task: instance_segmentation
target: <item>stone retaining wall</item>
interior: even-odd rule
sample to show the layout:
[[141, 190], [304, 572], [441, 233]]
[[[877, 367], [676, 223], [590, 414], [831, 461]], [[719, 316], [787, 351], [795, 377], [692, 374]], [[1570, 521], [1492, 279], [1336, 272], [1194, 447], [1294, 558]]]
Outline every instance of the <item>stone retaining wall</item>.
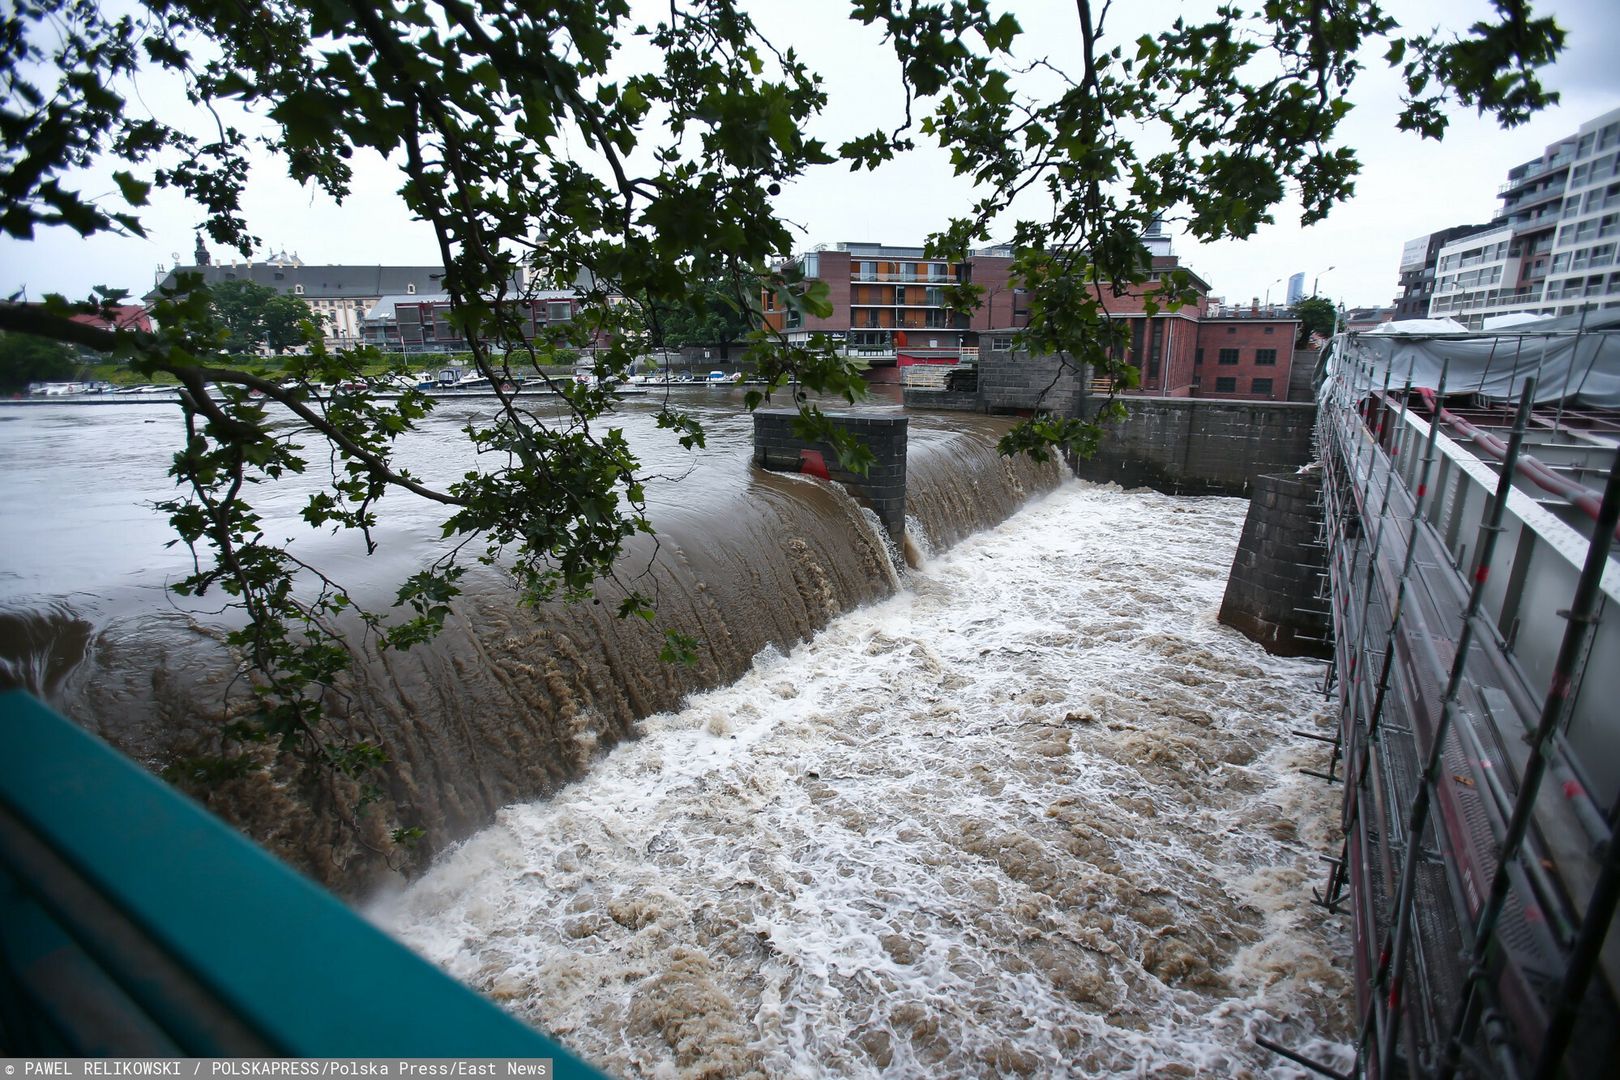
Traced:
[[1322, 575], [1326, 574], [1326, 556], [1318, 531], [1320, 475], [1315, 471], [1257, 477], [1242, 536], [1233, 563], [1218, 618], [1276, 655], [1329, 657], [1330, 618], [1326, 600], [1318, 600]]
[[1248, 495], [1257, 475], [1292, 471], [1312, 461], [1315, 404], [1256, 402], [1170, 398], [1127, 398], [1128, 419], [1107, 429], [1096, 456], [1076, 463], [1076, 475], [1097, 482], [1113, 481], [1127, 487], [1144, 486], [1175, 494], [1211, 494]]

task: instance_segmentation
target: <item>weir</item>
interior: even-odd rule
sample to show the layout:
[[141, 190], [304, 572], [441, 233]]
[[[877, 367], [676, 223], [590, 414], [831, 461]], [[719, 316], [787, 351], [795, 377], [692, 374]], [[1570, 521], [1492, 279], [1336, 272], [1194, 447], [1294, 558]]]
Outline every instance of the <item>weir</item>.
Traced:
[[[658, 625], [616, 619], [614, 584], [605, 585], [601, 604], [523, 606], [500, 567], [473, 567], [441, 637], [406, 653], [377, 653], [356, 633], [359, 662], [342, 684], [341, 709], [356, 729], [386, 748], [385, 796], [351, 826], [325, 808], [355, 805], [360, 792], [343, 781], [315, 785], [285, 765], [206, 782], [191, 779], [189, 761], [217, 753], [235, 668], [218, 615], [175, 607], [162, 586], [185, 567], [165, 557], [161, 521], [143, 533], [131, 511], [130, 549], [89, 556], [65, 573], [45, 559], [64, 544], [8, 543], [17, 573], [46, 595], [11, 595], [0, 610], [0, 684], [25, 688], [154, 770], [163, 772], [282, 859], [351, 896], [394, 878], [389, 862], [420, 870], [443, 848], [489, 823], [502, 806], [552, 794], [577, 777], [648, 715], [673, 708], [691, 693], [736, 681], [763, 649], [791, 650], [838, 615], [893, 593], [900, 585], [889, 540], [857, 501], [836, 485], [754, 468], [747, 415], [706, 395], [711, 448], [694, 464], [641, 410], [626, 408], [625, 425], [652, 470], [680, 481], [648, 486], [657, 540], [639, 540], [622, 561], [621, 580], [655, 598]], [[906, 441], [912, 535], [921, 547], [938, 551], [1012, 513], [1031, 494], [1058, 485], [1058, 466], [1003, 461], [994, 450], [1003, 422], [975, 417], [965, 424], [918, 421]], [[161, 477], [166, 445], [144, 409], [97, 409], [91, 422], [68, 406], [34, 410], [6, 430], [13, 441], [38, 428], [40, 441], [56, 450], [65, 436], [113, 438], [131, 452], [98, 465], [107, 478], [92, 488], [128, 501], [148, 475]], [[403, 504], [392, 509], [378, 556], [344, 563], [346, 582], [361, 603], [386, 607], [394, 582], [438, 530]], [[452, 457], [455, 433], [481, 406], [456, 402], [441, 406], [427, 435], [444, 432], [445, 469], [466, 467]], [[14, 500], [76, 490], [76, 483], [35, 481], [20, 467], [0, 479]], [[695, 665], [669, 664], [658, 658], [666, 625], [700, 641]], [[16, 457], [57, 473], [95, 455], [34, 453], [25, 443]], [[412, 827], [426, 832], [416, 848], [400, 849], [389, 834]], [[77, 511], [70, 505], [7, 522], [11, 529]], [[53, 574], [78, 583], [74, 596], [52, 595]]]
[[[1184, 506], [1162, 495], [1065, 485], [1005, 535], [981, 534], [955, 553], [945, 549], [1059, 484], [1058, 470], [996, 455], [997, 424], [911, 417], [907, 458], [909, 536], [931, 552], [901, 596], [880, 530], [838, 486], [751, 469], [740, 441], [714, 440], [721, 483], [687, 485], [656, 519], [663, 539], [651, 569], [663, 609], [704, 635], [701, 672], [671, 675], [596, 607], [524, 612], [496, 573], [473, 580], [445, 640], [408, 657], [368, 658], [350, 694], [396, 758], [393, 777], [449, 835], [494, 820], [411, 888], [388, 922], [446, 968], [617, 1071], [788, 1072], [793, 1061], [823, 1061], [829, 1071], [1119, 1073], [1145, 1067], [1229, 1074], [1260, 1065], [1249, 1031], [1329, 1032], [1340, 978], [1293, 902], [1324, 821], [1322, 794], [1295, 776], [1285, 730], [1319, 710], [1308, 667], [1267, 657], [1209, 619], [1223, 570], [1205, 556], [1231, 550], [1243, 515], [1226, 499]], [[220, 656], [205, 634], [142, 615], [65, 611], [91, 624], [89, 648], [56, 689], [151, 763], [174, 751], [161, 741], [221, 694]], [[297, 794], [262, 777], [214, 798], [261, 808], [251, 831], [295, 858], [328, 857]], [[635, 724], [671, 682], [713, 687], [739, 656], [733, 683]], [[341, 851], [324, 873], [357, 877], [367, 864]], [[15, 670], [50, 673], [60, 666], [28, 661]]]

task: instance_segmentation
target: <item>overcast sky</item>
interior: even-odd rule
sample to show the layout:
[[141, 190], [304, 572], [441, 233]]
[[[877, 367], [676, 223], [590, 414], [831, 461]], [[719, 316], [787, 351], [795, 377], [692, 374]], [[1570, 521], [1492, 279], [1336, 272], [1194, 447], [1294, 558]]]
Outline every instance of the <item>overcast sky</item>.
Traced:
[[[1620, 106], [1620, 23], [1612, 0], [1564, 0], [1544, 6], [1570, 34], [1566, 55], [1545, 77], [1564, 101], [1521, 127], [1507, 132], [1467, 112], [1456, 116], [1443, 144], [1395, 132], [1396, 84], [1375, 55], [1354, 96], [1356, 107], [1343, 127], [1344, 142], [1358, 150], [1364, 165], [1354, 198], [1316, 226], [1300, 228], [1297, 207], [1284, 207], [1276, 222], [1248, 241], [1199, 246], [1178, 234], [1176, 252], [1227, 300], [1282, 299], [1288, 276], [1298, 270], [1325, 295], [1355, 306], [1388, 303], [1394, 298], [1402, 245], [1411, 238], [1456, 224], [1487, 221], [1499, 206], [1495, 196], [1508, 168], [1533, 158], [1586, 121]], [[431, 231], [409, 217], [394, 193], [399, 175], [375, 158], [358, 162], [355, 192], [343, 207], [265, 167], [255, 169], [245, 200], [249, 223], [271, 251], [286, 249], [308, 263], [437, 264]], [[798, 229], [803, 248], [846, 241], [917, 244], [969, 199], [937, 150], [927, 149], [873, 173], [823, 166], [783, 191], [778, 208]], [[792, 44], [825, 79], [830, 103], [813, 132], [832, 145], [894, 119], [901, 102], [894, 65], [875, 34], [844, 19], [846, 0], [760, 0], [753, 5], [762, 28], [778, 45]], [[157, 267], [191, 262], [197, 213], [177, 200], [160, 196], [146, 215], [150, 239], [107, 237], [85, 240], [66, 230], [43, 231], [31, 242], [0, 240], [0, 293], [84, 295], [93, 285], [106, 284], [141, 294], [151, 287]], [[1006, 4], [1025, 26], [1024, 55], [1040, 51], [1066, 66], [1077, 51], [1077, 23], [1073, 4], [1016, 0]], [[1129, 43], [1194, 7], [1171, 0], [1134, 0], [1109, 12], [1105, 45]], [[1464, 27], [1487, 12], [1487, 3], [1472, 0], [1387, 4], [1414, 29]], [[142, 99], [154, 112], [166, 108], [163, 88], [143, 85]]]

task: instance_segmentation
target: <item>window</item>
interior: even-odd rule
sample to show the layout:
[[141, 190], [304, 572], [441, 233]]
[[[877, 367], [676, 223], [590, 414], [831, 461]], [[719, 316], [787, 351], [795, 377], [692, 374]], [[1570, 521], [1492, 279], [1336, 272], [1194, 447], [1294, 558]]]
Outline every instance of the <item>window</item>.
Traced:
[[1272, 349], [1257, 349], [1255, 357], [1255, 364], [1262, 366], [1274, 366], [1276, 362], [1277, 349]]
[[547, 319], [551, 322], [568, 321], [572, 316], [572, 304], [566, 300], [558, 302], [547, 302]]
[[1236, 333], [1237, 328], [1234, 326], [1228, 326], [1226, 329], [1227, 334], [1231, 335]]
[[1254, 378], [1251, 383], [1251, 392], [1256, 395], [1263, 395], [1269, 397], [1272, 393], [1273, 380], [1269, 378]]
[[1201, 348], [1195, 350], [1194, 365], [1197, 366], [1201, 366], [1204, 361], [1204, 350]]
[[1239, 350], [1235, 348], [1223, 348], [1218, 351], [1218, 364], [1223, 365], [1236, 365], [1239, 361]]
[[416, 290], [416, 287], [414, 283], [407, 283], [407, 294], [415, 294]]
[[1274, 326], [1265, 326], [1264, 329], [1264, 334], [1269, 335], [1274, 334], [1275, 328]]
[[295, 295], [303, 295], [305, 290], [303, 284], [295, 284], [294, 289]]
[[1236, 392], [1237, 386], [1237, 381], [1235, 377], [1218, 377], [1215, 382], [1215, 393], [1232, 393]]
[[1009, 351], [1012, 347], [1012, 339], [1011, 335], [997, 335], [990, 338], [990, 349], [993, 351]]

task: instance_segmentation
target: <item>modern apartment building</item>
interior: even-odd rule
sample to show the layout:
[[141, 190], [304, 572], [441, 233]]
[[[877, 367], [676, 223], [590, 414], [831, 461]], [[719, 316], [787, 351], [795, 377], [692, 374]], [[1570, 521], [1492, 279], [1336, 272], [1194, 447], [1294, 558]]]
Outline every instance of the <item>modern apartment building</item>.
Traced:
[[[766, 295], [766, 320], [790, 340], [801, 342], [821, 333], [854, 351], [889, 354], [900, 348], [958, 349], [975, 341], [977, 332], [998, 325], [1019, 325], [1018, 318], [1028, 318], [1020, 296], [1007, 287], [1007, 270], [1013, 257], [1010, 249], [990, 249], [970, 255], [965, 264], [926, 258], [923, 248], [870, 243], [842, 243], [830, 248], [822, 246], [795, 259], [806, 277], [827, 282], [833, 312], [825, 318], [776, 309], [773, 297]], [[944, 293], [947, 287], [969, 281], [986, 289], [982, 308], [971, 317], [950, 310]]]
[[1407, 242], [1403, 249], [1400, 267], [1400, 282], [1401, 294], [1395, 299], [1396, 320], [1429, 318], [1430, 306], [1435, 290], [1436, 265], [1442, 248], [1450, 241], [1488, 230], [1492, 227], [1483, 223], [1456, 226], [1419, 237]]
[[[450, 324], [451, 307], [448, 293], [405, 294], [382, 297], [367, 313], [362, 325], [363, 342], [387, 352], [416, 352], [461, 351], [468, 347], [467, 338]], [[548, 290], [507, 302], [521, 315], [523, 336], [529, 341], [545, 336], [546, 328], [568, 323], [579, 309], [581, 298], [576, 290]]]
[[[1498, 193], [1502, 204], [1498, 217], [1482, 229], [1450, 239], [1436, 252], [1432, 261], [1434, 284], [1427, 315], [1452, 318], [1476, 328], [1491, 317], [1523, 313], [1570, 315], [1587, 309], [1620, 307], [1620, 264], [1615, 260], [1620, 237], [1620, 112], [1619, 108], [1583, 124], [1577, 132], [1549, 146], [1541, 157], [1512, 168]], [[1403, 256], [1403, 283], [1408, 270]]]

